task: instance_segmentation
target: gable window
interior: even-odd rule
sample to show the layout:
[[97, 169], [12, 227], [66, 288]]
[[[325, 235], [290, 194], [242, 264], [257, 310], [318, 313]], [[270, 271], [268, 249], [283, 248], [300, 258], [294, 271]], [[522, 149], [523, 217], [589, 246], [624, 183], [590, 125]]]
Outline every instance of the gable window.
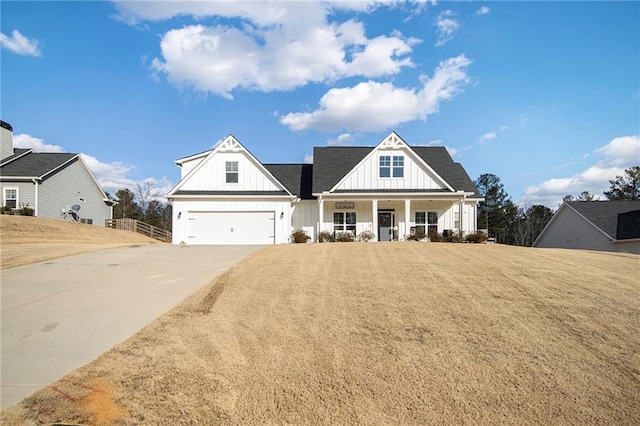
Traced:
[[356, 228], [356, 212], [334, 212], [333, 220], [334, 226], [334, 233], [345, 232], [350, 232], [355, 236]]
[[404, 157], [402, 156], [393, 156], [393, 177], [395, 178], [404, 177]]
[[18, 204], [18, 192], [17, 188], [5, 188], [4, 193], [4, 200], [3, 205], [10, 208], [17, 208]]
[[384, 178], [394, 177], [395, 178], [400, 178], [404, 177], [404, 156], [379, 156], [379, 177]]
[[387, 178], [391, 176], [391, 156], [382, 156], [380, 157], [379, 166], [379, 177], [383, 178]]
[[238, 162], [236, 161], [227, 161], [226, 164], [226, 183], [238, 183]]

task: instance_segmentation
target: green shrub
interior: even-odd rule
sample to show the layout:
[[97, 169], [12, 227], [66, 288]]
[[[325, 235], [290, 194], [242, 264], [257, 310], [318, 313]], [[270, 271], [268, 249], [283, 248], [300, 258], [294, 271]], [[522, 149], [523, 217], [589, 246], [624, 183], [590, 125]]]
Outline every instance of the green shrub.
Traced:
[[327, 231], [321, 231], [318, 235], [318, 242], [322, 243], [327, 242], [334, 242], [335, 240], [334, 236], [329, 232]]
[[0, 214], [10, 215], [12, 212], [12, 211], [11, 207], [5, 205], [5, 206], [0, 207]]
[[486, 234], [480, 231], [475, 232], [467, 235], [466, 237], [466, 241], [470, 243], [482, 243], [486, 242], [488, 238]]
[[19, 214], [23, 216], [34, 216], [35, 210], [34, 208], [29, 207], [28, 202], [27, 204], [22, 204], [19, 210]]
[[368, 230], [365, 230], [358, 234], [356, 238], [358, 242], [369, 242], [374, 240], [375, 239], [375, 235], [372, 231]]
[[292, 243], [306, 243], [312, 238], [306, 234], [303, 230], [299, 229], [295, 229], [291, 234], [290, 239]]

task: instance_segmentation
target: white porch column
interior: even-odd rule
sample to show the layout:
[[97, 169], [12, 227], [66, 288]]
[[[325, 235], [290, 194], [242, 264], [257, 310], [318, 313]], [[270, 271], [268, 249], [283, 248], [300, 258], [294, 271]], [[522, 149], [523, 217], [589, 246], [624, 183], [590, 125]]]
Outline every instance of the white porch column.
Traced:
[[459, 207], [459, 230], [458, 230], [461, 236], [464, 228], [464, 201], [465, 201], [464, 197], [460, 200]]
[[320, 195], [318, 198], [319, 211], [318, 218], [318, 228], [317, 232], [318, 236], [323, 231], [322, 226], [323, 228], [324, 217], [323, 219], [324, 207], [324, 201]]
[[410, 203], [411, 203], [409, 199], [405, 199], [405, 229], [404, 234], [405, 236], [409, 236], [410, 232], [410, 224], [411, 220], [410, 209]]
[[378, 216], [377, 212], [378, 200], [372, 200], [372, 228], [374, 229], [370, 230], [375, 234], [375, 241], [379, 241], [378, 228]]

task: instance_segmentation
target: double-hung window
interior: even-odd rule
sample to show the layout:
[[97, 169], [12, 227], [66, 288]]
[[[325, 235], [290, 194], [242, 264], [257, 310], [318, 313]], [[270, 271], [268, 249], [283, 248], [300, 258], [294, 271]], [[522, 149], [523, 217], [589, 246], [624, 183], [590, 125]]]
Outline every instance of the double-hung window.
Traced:
[[333, 220], [334, 224], [334, 233], [345, 232], [350, 232], [355, 236], [356, 228], [356, 212], [334, 212]]
[[379, 177], [384, 178], [394, 177], [395, 178], [400, 178], [404, 177], [404, 156], [379, 156]]
[[10, 208], [17, 208], [18, 206], [18, 192], [17, 188], [5, 188], [4, 193], [4, 201], [3, 205]]
[[227, 161], [225, 166], [226, 170], [226, 183], [238, 183], [238, 162], [236, 161]]

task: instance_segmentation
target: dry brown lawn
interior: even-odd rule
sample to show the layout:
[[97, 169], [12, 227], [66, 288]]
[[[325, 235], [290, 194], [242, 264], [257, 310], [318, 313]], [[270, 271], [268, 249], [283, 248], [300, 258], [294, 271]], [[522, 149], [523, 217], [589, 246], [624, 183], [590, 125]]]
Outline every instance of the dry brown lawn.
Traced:
[[60, 421], [91, 424], [505, 424], [638, 424], [640, 413], [640, 257], [632, 255], [483, 245], [408, 243], [343, 243], [273, 246], [250, 256], [136, 335], [90, 363], [0, 414], [2, 424], [39, 424]]
[[158, 241], [136, 233], [65, 221], [22, 216], [0, 215], [0, 269], [4, 269], [81, 253], [138, 244], [160, 243]]

